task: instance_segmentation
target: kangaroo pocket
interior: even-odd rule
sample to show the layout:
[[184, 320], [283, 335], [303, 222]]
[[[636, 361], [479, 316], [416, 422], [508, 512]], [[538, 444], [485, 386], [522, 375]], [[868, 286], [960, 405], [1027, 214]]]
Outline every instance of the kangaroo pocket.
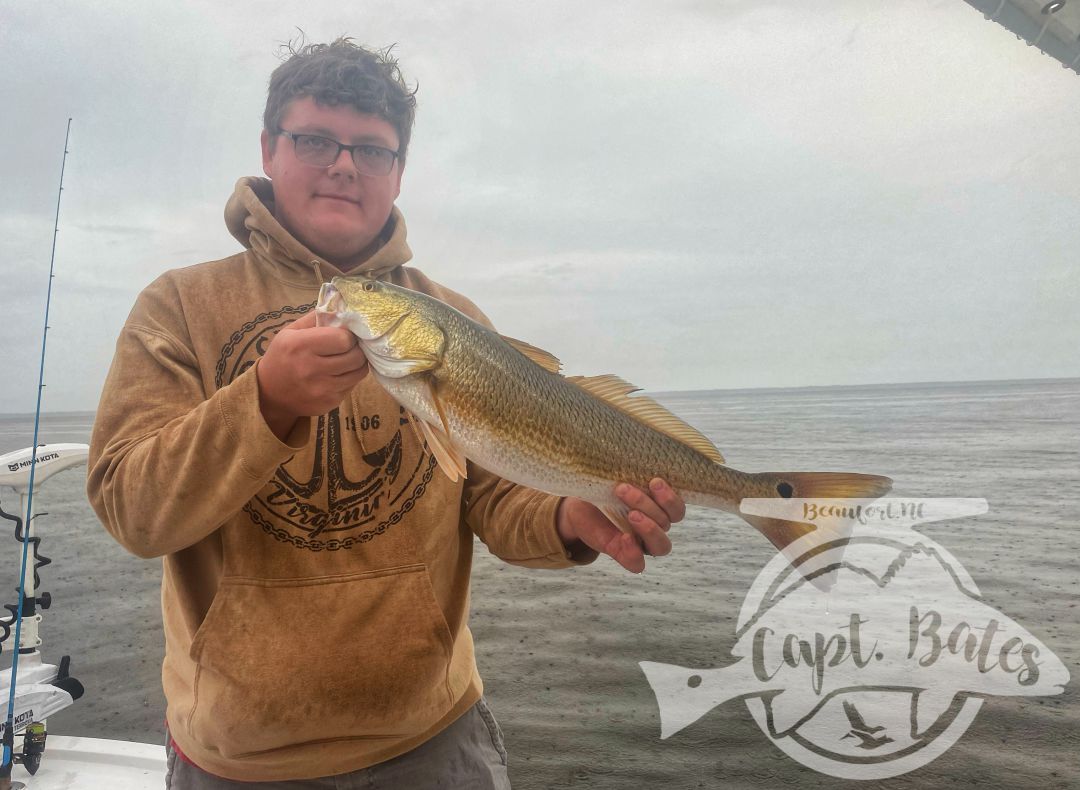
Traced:
[[331, 577], [279, 580], [226, 577], [190, 649], [198, 670], [190, 734], [204, 746], [227, 757], [238, 757], [299, 744], [346, 738], [404, 737], [423, 731], [441, 717], [453, 703], [448, 681], [452, 639], [423, 564]]

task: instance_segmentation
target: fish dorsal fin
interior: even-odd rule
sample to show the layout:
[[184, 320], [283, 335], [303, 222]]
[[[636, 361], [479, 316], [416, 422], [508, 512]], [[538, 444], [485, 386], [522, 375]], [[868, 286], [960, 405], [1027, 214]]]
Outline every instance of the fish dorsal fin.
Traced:
[[550, 372], [558, 374], [561, 370], [561, 361], [553, 355], [546, 351], [519, 340], [502, 335], [502, 339], [522, 354], [534, 362]]
[[446, 433], [440, 428], [434, 426], [422, 420], [417, 420], [429, 448], [443, 471], [452, 482], [467, 478], [466, 459], [452, 444]]
[[567, 377], [567, 381], [597, 397], [642, 423], [701, 453], [714, 462], [724, 464], [724, 458], [712, 442], [698, 431], [652, 399], [645, 396], [629, 396], [641, 389], [610, 373], [597, 376], [577, 376]]

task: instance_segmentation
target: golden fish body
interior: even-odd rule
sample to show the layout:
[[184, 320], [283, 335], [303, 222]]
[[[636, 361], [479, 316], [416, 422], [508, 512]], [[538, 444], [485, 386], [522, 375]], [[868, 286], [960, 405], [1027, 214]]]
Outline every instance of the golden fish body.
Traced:
[[[391, 396], [421, 420], [425, 439], [451, 480], [465, 475], [465, 458], [506, 479], [554, 494], [579, 497], [600, 507], [619, 528], [627, 529], [626, 508], [613, 492], [621, 481], [645, 488], [654, 477], [664, 478], [686, 502], [738, 513], [740, 500], [749, 497], [877, 497], [889, 490], [889, 478], [843, 473], [745, 473], [727, 466], [710, 441], [655, 402], [643, 396], [630, 396], [637, 388], [614, 376], [566, 377], [559, 374], [559, 361], [546, 352], [496, 333], [433, 297], [364, 277], [338, 277], [322, 288], [318, 308], [326, 316], [319, 321], [347, 326], [358, 337], [374, 375]], [[743, 516], [781, 548], [813, 528], [806, 524]]]

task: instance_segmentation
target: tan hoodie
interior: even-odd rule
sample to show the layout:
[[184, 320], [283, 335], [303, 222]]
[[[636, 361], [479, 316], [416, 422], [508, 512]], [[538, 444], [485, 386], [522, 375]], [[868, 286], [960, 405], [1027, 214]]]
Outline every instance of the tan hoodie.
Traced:
[[[267, 781], [311, 778], [356, 770], [408, 751], [450, 724], [479, 698], [482, 689], [467, 623], [473, 532], [508, 563], [556, 569], [574, 564], [554, 530], [558, 498], [508, 483], [470, 464], [468, 480], [451, 484], [407, 421], [412, 418], [368, 376], [330, 414], [302, 421], [284, 443], [276, 438], [260, 415], [255, 366], [277, 329], [313, 307], [321, 281], [341, 272], [292, 238], [272, 216], [272, 191], [266, 179], [241, 179], [226, 208], [226, 225], [247, 249], [228, 258], [168, 272], [142, 291], [120, 335], [94, 426], [88, 474], [89, 499], [109, 533], [136, 556], [163, 558], [162, 604], [166, 644], [163, 678], [170, 732], [184, 754], [206, 771], [234, 780]], [[410, 259], [403, 216], [394, 208], [381, 247], [360, 270], [434, 296], [478, 320], [487, 321], [469, 301], [401, 264]]]

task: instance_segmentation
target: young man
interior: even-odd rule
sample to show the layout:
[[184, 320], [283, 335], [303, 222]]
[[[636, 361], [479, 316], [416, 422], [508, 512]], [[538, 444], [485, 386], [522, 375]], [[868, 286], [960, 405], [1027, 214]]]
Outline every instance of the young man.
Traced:
[[522, 566], [556, 568], [591, 562], [602, 551], [633, 572], [644, 569], [644, 554], [664, 555], [672, 548], [665, 531], [685, 513], [681, 499], [659, 479], [649, 493], [621, 485], [637, 535], [624, 535], [590, 504], [513, 485], [471, 464], [467, 480], [450, 483], [407, 422], [412, 419], [375, 382], [353, 335], [340, 328], [316, 327], [312, 307], [321, 283], [336, 274], [363, 274], [431, 294], [480, 321], [487, 321], [469, 301], [403, 265], [410, 257], [403, 217], [395, 206], [416, 106], [392, 58], [340, 40], [299, 50], [272, 74], [262, 135], [264, 178], [241, 178], [225, 210], [226, 226], [246, 249], [229, 258], [169, 272], [142, 291], [120, 337], [96, 418], [88, 477], [89, 498], [108, 531], [139, 557], [163, 557], [162, 603], [166, 642], [163, 681], [168, 707], [171, 787], [196, 787], [337, 787], [347, 780], [377, 787], [507, 787], [506, 760], [498, 727], [483, 701], [467, 622], [473, 533], [499, 557]]

